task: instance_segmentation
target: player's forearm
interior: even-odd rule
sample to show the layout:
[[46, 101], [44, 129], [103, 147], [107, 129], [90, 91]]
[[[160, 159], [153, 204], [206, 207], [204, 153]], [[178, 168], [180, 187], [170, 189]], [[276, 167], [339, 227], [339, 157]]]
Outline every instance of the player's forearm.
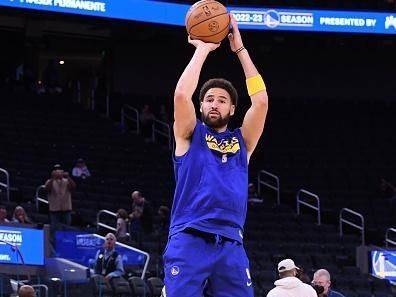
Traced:
[[[256, 76], [260, 74], [257, 69], [252, 60], [246, 48], [237, 54], [243, 69], [246, 79], [255, 77]], [[264, 82], [263, 84], [263, 89], [259, 91], [254, 93], [254, 95], [251, 95], [252, 104], [255, 106], [260, 103], [260, 106], [267, 107], [268, 103], [268, 98]]]
[[197, 87], [201, 70], [209, 52], [206, 49], [198, 47], [195, 51], [193, 56], [189, 63], [182, 74], [177, 84], [175, 92], [175, 97], [178, 96], [186, 98], [191, 98], [194, 92]]
[[241, 64], [246, 78], [252, 77], [258, 74], [260, 74], [259, 73], [252, 60], [250, 57], [250, 56], [247, 49], [243, 49], [245, 50], [240, 51], [237, 55]]

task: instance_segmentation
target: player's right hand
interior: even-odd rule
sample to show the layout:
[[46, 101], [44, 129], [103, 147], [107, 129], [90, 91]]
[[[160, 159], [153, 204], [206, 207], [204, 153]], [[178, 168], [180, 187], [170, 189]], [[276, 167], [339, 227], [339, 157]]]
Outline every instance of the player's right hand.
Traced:
[[188, 42], [193, 45], [197, 48], [199, 47], [202, 48], [206, 48], [209, 52], [214, 50], [218, 48], [221, 44], [222, 43], [210, 43], [204, 42], [200, 40], [196, 39], [191, 39], [190, 34], [188, 37]]

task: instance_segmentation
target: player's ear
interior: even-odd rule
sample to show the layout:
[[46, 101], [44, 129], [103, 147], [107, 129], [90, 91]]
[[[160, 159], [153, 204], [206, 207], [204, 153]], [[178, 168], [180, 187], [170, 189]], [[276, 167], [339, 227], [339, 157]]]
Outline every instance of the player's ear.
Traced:
[[236, 109], [235, 105], [231, 105], [230, 114], [232, 116], [233, 116], [235, 112], [235, 107]]
[[203, 101], [200, 101], [200, 106], [199, 110], [202, 114], [202, 105]]

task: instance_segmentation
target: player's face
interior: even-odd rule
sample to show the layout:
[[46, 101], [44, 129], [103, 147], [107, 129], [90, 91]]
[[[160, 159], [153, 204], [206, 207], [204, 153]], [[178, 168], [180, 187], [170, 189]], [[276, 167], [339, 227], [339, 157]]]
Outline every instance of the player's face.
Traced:
[[324, 287], [324, 291], [323, 294], [327, 294], [328, 291], [330, 286], [330, 280], [329, 280], [324, 276], [315, 276], [313, 280], [313, 283], [320, 286]]
[[233, 115], [236, 107], [232, 104], [230, 96], [226, 90], [219, 88], [212, 88], [207, 91], [201, 104], [201, 109], [200, 107], [202, 121], [208, 126], [215, 129], [218, 128], [222, 128], [228, 125], [229, 119]]

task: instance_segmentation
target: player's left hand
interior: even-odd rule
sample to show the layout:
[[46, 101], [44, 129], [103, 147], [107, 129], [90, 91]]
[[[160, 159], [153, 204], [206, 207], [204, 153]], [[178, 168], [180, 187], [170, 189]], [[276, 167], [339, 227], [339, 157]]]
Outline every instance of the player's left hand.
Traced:
[[240, 32], [239, 31], [237, 23], [235, 19], [231, 13], [230, 15], [230, 22], [232, 27], [231, 29], [231, 33], [228, 34], [228, 38], [230, 43], [230, 47], [233, 52], [234, 52], [243, 46], [243, 44]]

